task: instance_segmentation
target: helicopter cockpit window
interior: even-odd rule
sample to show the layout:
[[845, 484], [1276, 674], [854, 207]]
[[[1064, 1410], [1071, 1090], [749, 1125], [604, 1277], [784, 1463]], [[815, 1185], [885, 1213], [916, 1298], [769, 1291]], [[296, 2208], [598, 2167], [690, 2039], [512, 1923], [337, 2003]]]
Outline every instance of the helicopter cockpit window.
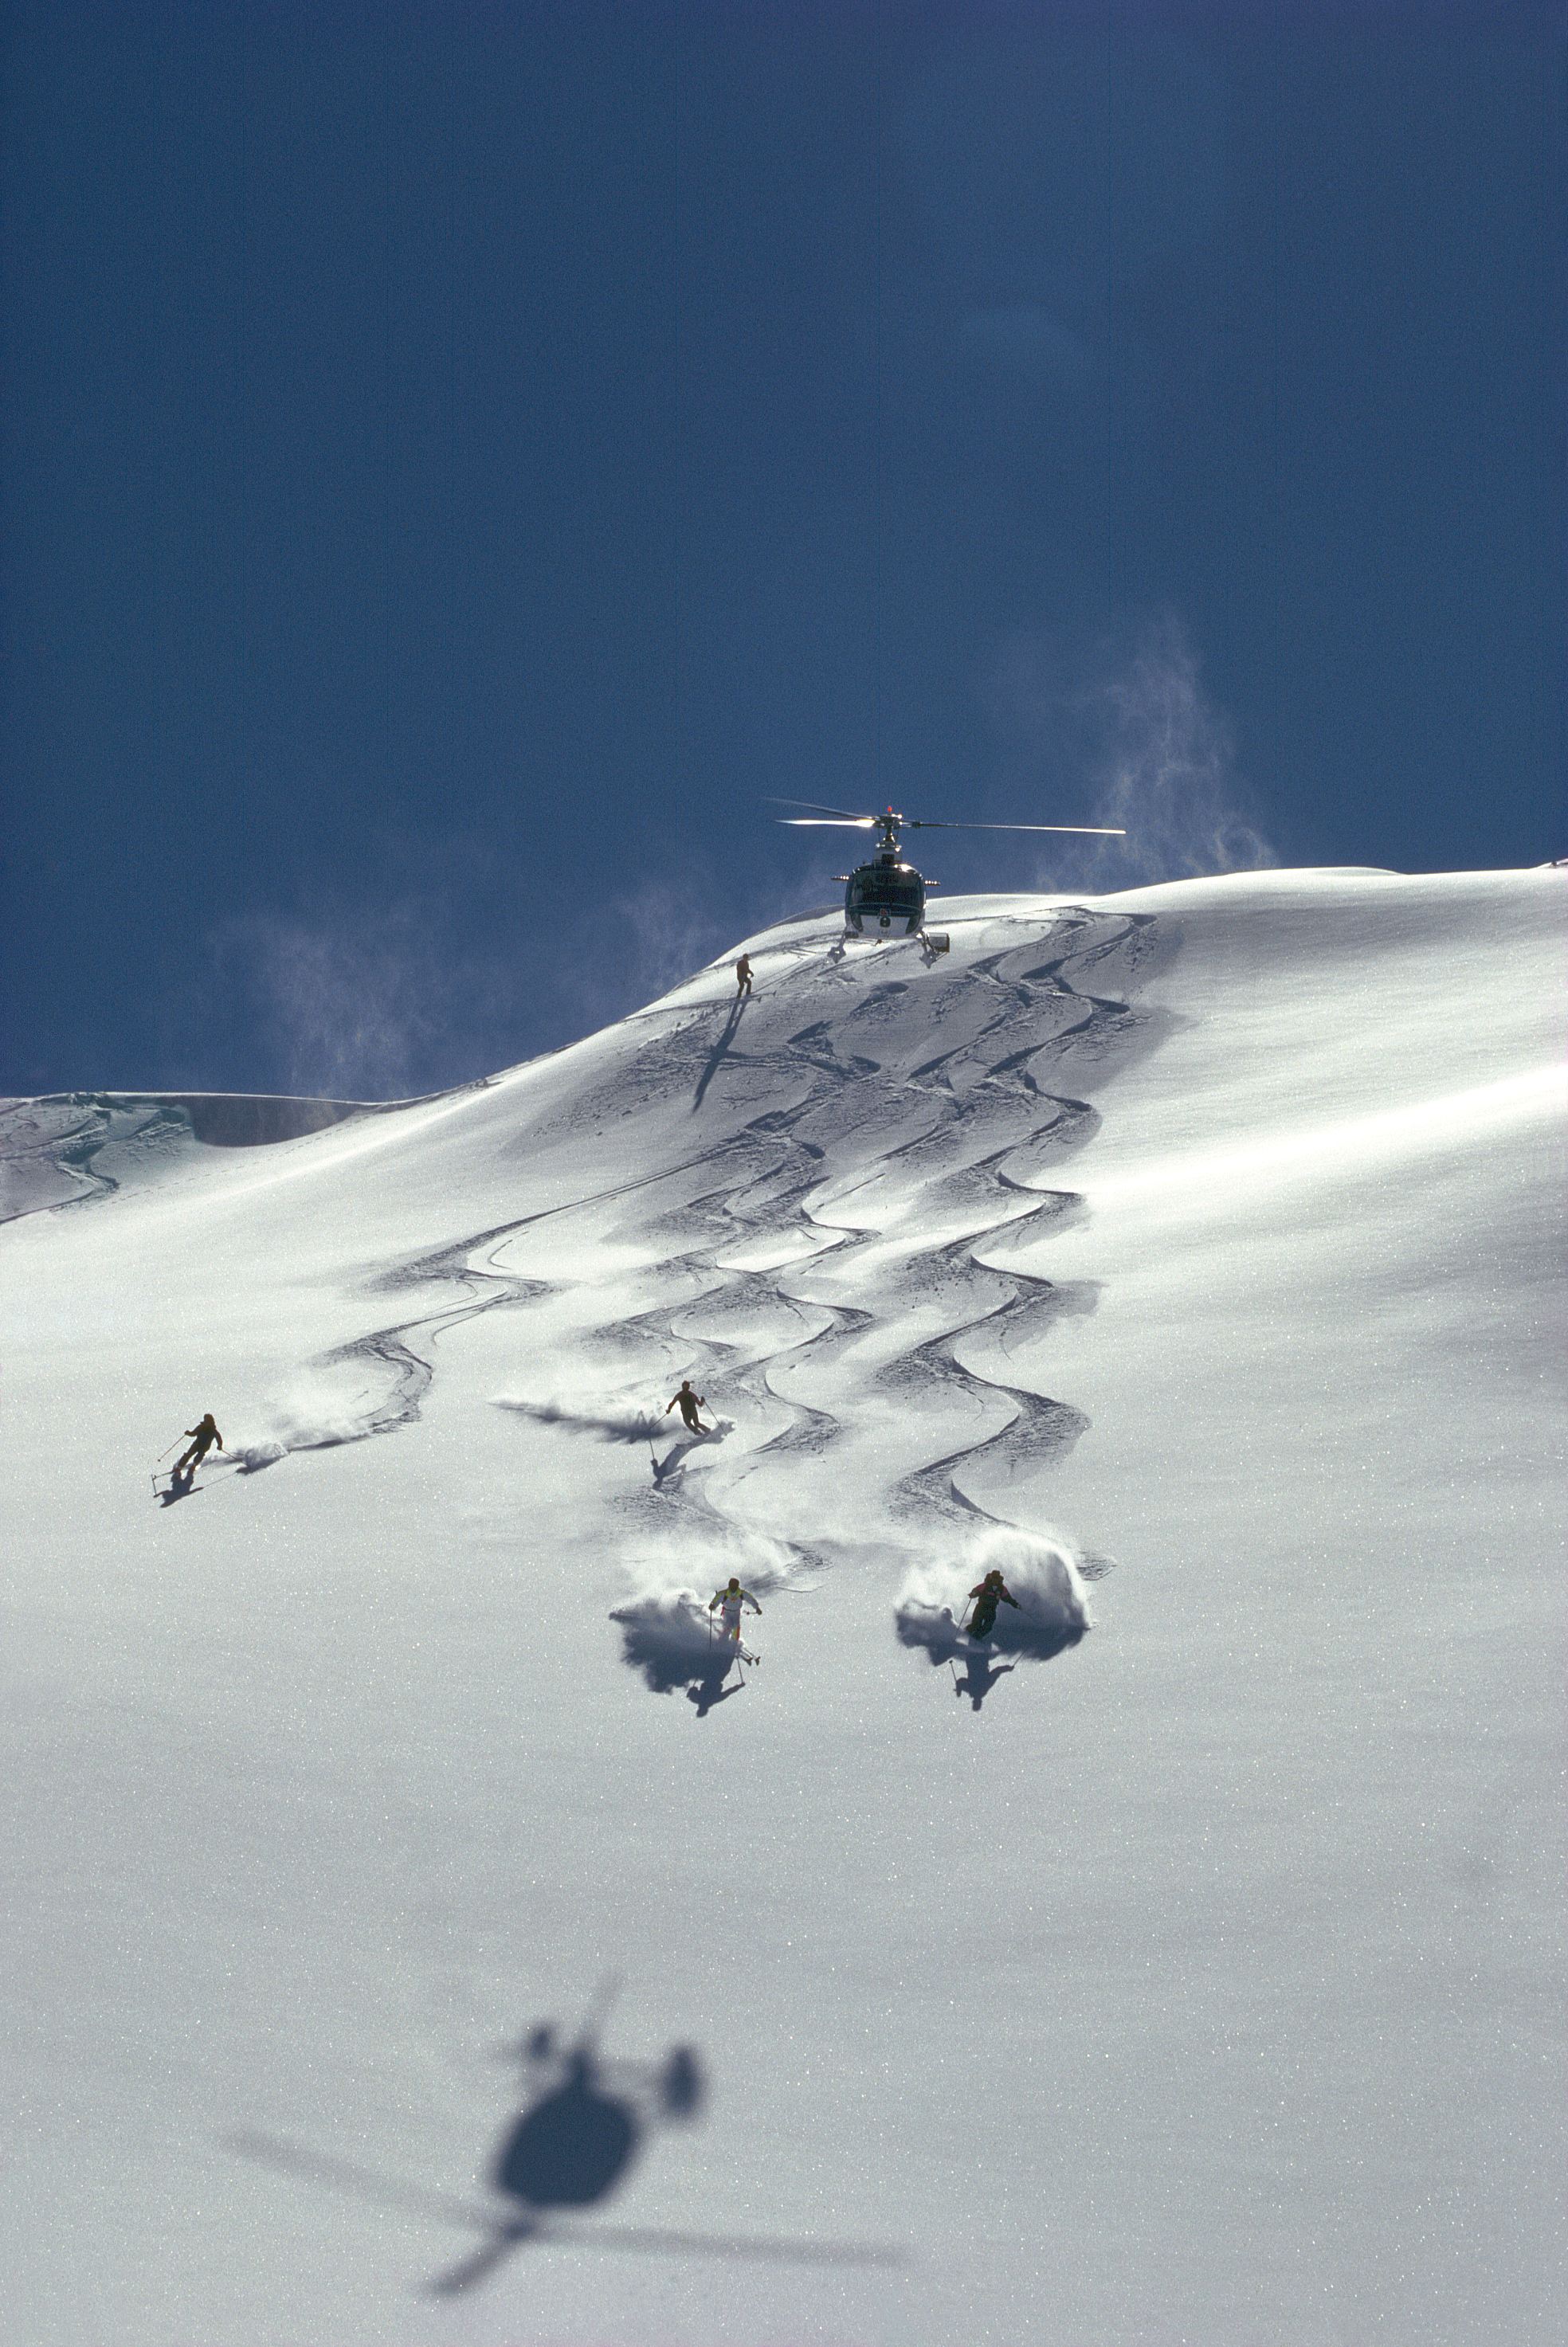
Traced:
[[921, 901], [922, 887], [917, 876], [873, 868], [865, 874], [856, 876], [856, 894], [862, 901], [897, 910], [909, 910], [917, 907]]

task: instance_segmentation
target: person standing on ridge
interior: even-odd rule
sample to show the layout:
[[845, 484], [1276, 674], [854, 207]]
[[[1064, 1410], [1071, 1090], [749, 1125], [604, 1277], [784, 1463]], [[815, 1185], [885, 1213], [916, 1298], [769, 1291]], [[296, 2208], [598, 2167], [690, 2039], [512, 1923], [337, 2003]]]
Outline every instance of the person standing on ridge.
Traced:
[[749, 955], [743, 953], [735, 965], [737, 986], [737, 999], [752, 994], [753, 981], [752, 965]]
[[203, 1415], [196, 1428], [184, 1430], [187, 1435], [194, 1438], [187, 1450], [181, 1454], [172, 1471], [177, 1478], [189, 1470], [192, 1474], [202, 1462], [209, 1450], [215, 1448], [220, 1451], [223, 1448], [220, 1435], [211, 1412]]
[[749, 1654], [741, 1643], [742, 1607], [749, 1605], [759, 1616], [762, 1609], [754, 1597], [742, 1587], [737, 1577], [733, 1574], [727, 1585], [715, 1592], [708, 1609], [710, 1614], [721, 1607], [724, 1634], [735, 1645], [743, 1659], [755, 1662], [757, 1657]]
[[977, 1601], [968, 1634], [976, 1639], [989, 1638], [994, 1627], [999, 1602], [1005, 1602], [1018, 1611], [1018, 1602], [1007, 1589], [1000, 1570], [993, 1569], [969, 1593], [971, 1601]]
[[682, 1380], [681, 1387], [666, 1406], [665, 1416], [679, 1406], [686, 1428], [694, 1433], [705, 1434], [712, 1430], [703, 1425], [699, 1415], [700, 1407], [705, 1406], [705, 1399], [696, 1394], [689, 1378]]

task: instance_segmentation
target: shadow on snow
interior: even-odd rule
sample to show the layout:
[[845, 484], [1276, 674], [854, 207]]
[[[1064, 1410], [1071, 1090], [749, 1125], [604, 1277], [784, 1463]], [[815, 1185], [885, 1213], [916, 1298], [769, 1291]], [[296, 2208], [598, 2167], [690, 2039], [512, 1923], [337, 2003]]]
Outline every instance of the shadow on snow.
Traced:
[[686, 1591], [645, 1596], [611, 1611], [610, 1617], [621, 1630], [623, 1661], [641, 1675], [651, 1691], [665, 1695], [682, 1688], [700, 1717], [744, 1686], [735, 1644], [721, 1631], [692, 1593]]
[[703, 2066], [694, 2048], [677, 2044], [656, 2064], [605, 2058], [596, 2042], [616, 1984], [611, 1982], [575, 2044], [562, 2045], [552, 2024], [539, 2024], [507, 2055], [522, 2065], [524, 2098], [488, 2165], [488, 2203], [418, 2187], [266, 2135], [246, 2132], [227, 2138], [231, 2151], [308, 2182], [327, 2186], [374, 2205], [412, 2211], [473, 2230], [480, 2237], [473, 2251], [426, 2286], [434, 2295], [457, 2295], [487, 2278], [504, 2259], [530, 2242], [567, 2241], [581, 2246], [714, 2257], [840, 2264], [897, 2263], [899, 2252], [876, 2246], [605, 2226], [586, 2217], [617, 2192], [651, 2132], [661, 2125], [695, 2122], [707, 2096]]

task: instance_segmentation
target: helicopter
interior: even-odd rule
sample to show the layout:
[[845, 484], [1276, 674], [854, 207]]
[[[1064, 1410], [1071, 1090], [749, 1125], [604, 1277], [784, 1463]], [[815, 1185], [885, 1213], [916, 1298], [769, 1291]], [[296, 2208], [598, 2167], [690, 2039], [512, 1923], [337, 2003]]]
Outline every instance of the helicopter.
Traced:
[[926, 892], [941, 885], [923, 876], [913, 865], [900, 860], [900, 831], [927, 828], [1000, 830], [1061, 833], [1102, 836], [1126, 836], [1124, 830], [1110, 827], [980, 823], [962, 824], [910, 817], [889, 807], [876, 815], [861, 815], [791, 800], [774, 799], [773, 804], [804, 807], [806, 814], [776, 818], [781, 823], [801, 827], [848, 827], [882, 834], [874, 858], [835, 878], [846, 883], [845, 907], [847, 932], [876, 937], [917, 936], [924, 927]]
[[471, 2256], [431, 2286], [439, 2294], [456, 2294], [483, 2277], [509, 2250], [540, 2234], [559, 2214], [589, 2209], [613, 2192], [635, 2157], [650, 2122], [682, 2122], [700, 2115], [706, 2091], [701, 2063], [692, 2048], [676, 2045], [659, 2065], [603, 2059], [594, 2043], [619, 1983], [611, 1983], [601, 1993], [596, 2011], [574, 2045], [561, 2046], [549, 2023], [533, 2028], [516, 2050], [533, 2092], [495, 2155], [490, 2172], [491, 2190], [515, 2206], [512, 2213], [492, 2221], [487, 2239]]
[[656, 2064], [603, 2057], [596, 2043], [620, 1984], [613, 1977], [603, 1985], [576, 2040], [563, 2045], [551, 2024], [540, 2023], [501, 2056], [521, 2064], [526, 2083], [523, 2103], [489, 2163], [489, 2205], [387, 2178], [354, 2164], [248, 2130], [228, 2137], [229, 2149], [264, 2165], [331, 2186], [373, 2204], [415, 2211], [476, 2231], [481, 2239], [466, 2258], [425, 2286], [430, 2295], [456, 2296], [485, 2278], [507, 2256], [531, 2241], [646, 2251], [818, 2263], [897, 2264], [898, 2250], [870, 2244], [687, 2232], [581, 2222], [581, 2217], [618, 2189], [652, 2125], [692, 2121], [701, 2115], [707, 2090], [702, 2063], [693, 2048], [677, 2044]]

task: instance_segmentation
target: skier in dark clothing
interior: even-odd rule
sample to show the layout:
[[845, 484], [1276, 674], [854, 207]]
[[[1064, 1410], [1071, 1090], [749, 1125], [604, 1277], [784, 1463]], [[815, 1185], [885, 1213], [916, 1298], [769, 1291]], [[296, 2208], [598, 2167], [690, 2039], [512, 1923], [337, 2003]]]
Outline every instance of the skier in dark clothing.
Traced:
[[203, 1415], [196, 1429], [185, 1430], [186, 1434], [194, 1438], [187, 1450], [180, 1457], [172, 1471], [177, 1478], [189, 1471], [193, 1474], [210, 1449], [223, 1450], [221, 1438], [211, 1412]]
[[989, 1637], [994, 1627], [999, 1602], [1005, 1602], [1017, 1610], [1017, 1601], [1007, 1589], [1000, 1570], [993, 1569], [968, 1593], [975, 1604], [975, 1611], [969, 1626], [970, 1635], [978, 1640]]
[[737, 983], [737, 997], [748, 996], [752, 993], [753, 979], [752, 967], [749, 955], [743, 953], [735, 965]]
[[679, 1405], [685, 1427], [694, 1433], [702, 1434], [711, 1431], [702, 1423], [699, 1415], [700, 1407], [705, 1406], [705, 1399], [696, 1394], [689, 1379], [684, 1379], [677, 1392], [666, 1406], [666, 1416]]

